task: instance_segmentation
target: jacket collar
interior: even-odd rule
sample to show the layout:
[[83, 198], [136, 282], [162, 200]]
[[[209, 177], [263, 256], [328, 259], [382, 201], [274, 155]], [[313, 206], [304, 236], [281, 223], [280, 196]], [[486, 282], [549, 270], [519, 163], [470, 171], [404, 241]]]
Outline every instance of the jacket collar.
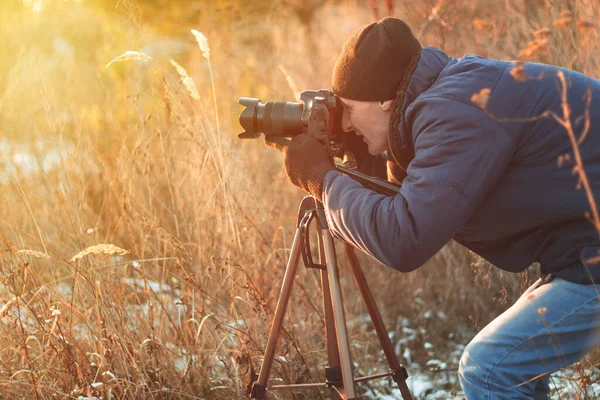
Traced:
[[403, 122], [405, 112], [409, 105], [419, 96], [430, 88], [438, 78], [442, 71], [448, 64], [452, 60], [449, 56], [439, 49], [432, 47], [422, 49], [418, 63], [411, 77], [406, 89], [400, 88], [392, 106], [392, 115], [390, 119], [390, 125], [388, 139], [388, 151], [391, 157], [388, 157], [397, 168], [393, 169], [388, 175], [393, 175], [394, 180], [398, 182], [402, 181], [406, 175], [406, 169], [411, 160], [414, 158], [414, 150], [412, 140], [412, 133]]
[[416, 69], [413, 74], [405, 95], [404, 102], [402, 109], [403, 113], [411, 102], [433, 85], [444, 68], [449, 64], [451, 58], [440, 49], [433, 47], [422, 48], [420, 59]]

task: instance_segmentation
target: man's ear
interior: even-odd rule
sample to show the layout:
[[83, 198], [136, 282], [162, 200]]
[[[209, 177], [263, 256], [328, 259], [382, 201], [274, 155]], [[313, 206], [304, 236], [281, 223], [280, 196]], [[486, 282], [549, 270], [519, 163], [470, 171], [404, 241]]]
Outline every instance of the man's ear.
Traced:
[[390, 111], [394, 100], [392, 98], [391, 100], [383, 101], [380, 102], [380, 106], [383, 111]]

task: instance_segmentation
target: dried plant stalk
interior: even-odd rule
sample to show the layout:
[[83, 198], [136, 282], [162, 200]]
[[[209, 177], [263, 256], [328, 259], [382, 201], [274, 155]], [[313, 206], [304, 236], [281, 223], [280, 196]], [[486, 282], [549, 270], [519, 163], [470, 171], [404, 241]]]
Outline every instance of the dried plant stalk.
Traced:
[[123, 61], [136, 60], [146, 62], [153, 60], [153, 58], [143, 53], [135, 51], [127, 51], [121, 55], [114, 58], [108, 63], [106, 64], [105, 68], [107, 68], [114, 63]]
[[16, 254], [34, 256], [32, 257], [39, 258], [50, 259], [51, 257], [50, 255], [38, 251], [23, 249], [16, 252], [18, 253]]
[[181, 81], [187, 89], [193, 99], [197, 100], [201, 99], [199, 93], [192, 78], [188, 74], [186, 70], [174, 60], [170, 60], [171, 63], [176, 69], [181, 78]]
[[123, 249], [111, 244], [100, 244], [89, 247], [72, 257], [69, 261], [76, 261], [88, 255], [93, 254], [98, 254], [123, 255], [131, 253], [127, 250]]

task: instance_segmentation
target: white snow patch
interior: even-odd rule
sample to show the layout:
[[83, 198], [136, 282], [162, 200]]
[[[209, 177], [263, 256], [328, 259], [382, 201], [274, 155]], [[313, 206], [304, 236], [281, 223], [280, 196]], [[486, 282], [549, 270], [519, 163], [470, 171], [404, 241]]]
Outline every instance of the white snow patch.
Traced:
[[179, 297], [182, 293], [176, 289], [174, 290], [170, 285], [162, 283], [162, 284], [153, 280], [133, 278], [125, 278], [125, 283], [130, 286], [142, 289], [149, 287], [153, 292], [158, 293], [163, 293], [167, 292], [169, 293], [173, 293]]

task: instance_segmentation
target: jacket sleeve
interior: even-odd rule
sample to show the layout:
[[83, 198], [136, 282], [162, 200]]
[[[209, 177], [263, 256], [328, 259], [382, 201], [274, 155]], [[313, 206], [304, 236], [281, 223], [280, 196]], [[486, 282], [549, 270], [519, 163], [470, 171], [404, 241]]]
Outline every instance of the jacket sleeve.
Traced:
[[324, 181], [323, 199], [329, 227], [333, 235], [351, 244], [389, 267], [406, 273], [420, 267], [450, 240], [499, 181], [509, 162], [513, 151], [513, 141], [502, 127], [477, 107], [445, 98], [435, 97], [416, 101], [406, 112], [406, 125], [412, 130], [415, 156], [408, 167], [406, 177], [397, 196], [385, 196], [365, 188], [357, 182], [335, 171], [328, 172]]

